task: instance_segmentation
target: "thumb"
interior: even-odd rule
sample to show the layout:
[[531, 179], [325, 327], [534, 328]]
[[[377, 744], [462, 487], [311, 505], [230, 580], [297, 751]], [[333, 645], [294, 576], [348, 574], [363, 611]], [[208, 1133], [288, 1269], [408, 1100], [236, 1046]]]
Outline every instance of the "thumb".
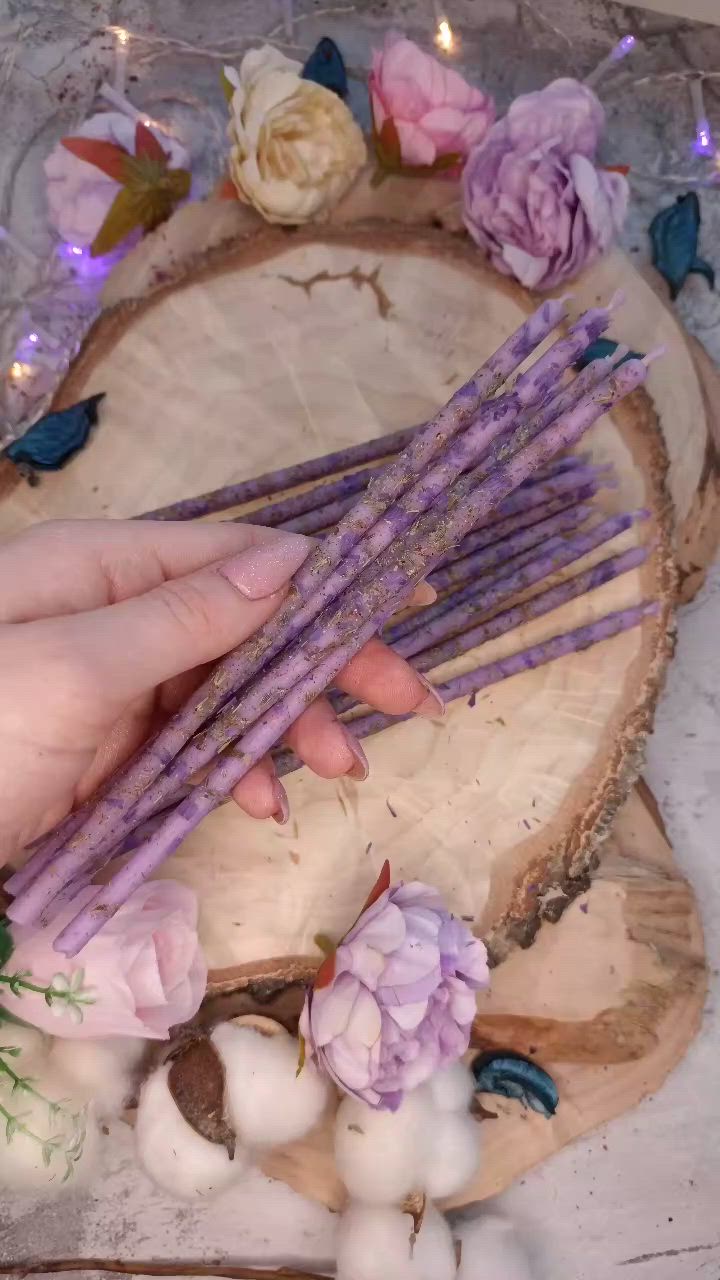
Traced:
[[70, 633], [65, 642], [72, 646], [73, 659], [114, 698], [123, 703], [175, 676], [222, 656], [251, 635], [277, 610], [287, 592], [289, 580], [307, 556], [312, 542], [300, 535], [267, 530], [269, 537], [224, 561], [212, 564], [191, 574], [166, 581], [142, 595], [104, 608], [62, 620], [60, 625]]

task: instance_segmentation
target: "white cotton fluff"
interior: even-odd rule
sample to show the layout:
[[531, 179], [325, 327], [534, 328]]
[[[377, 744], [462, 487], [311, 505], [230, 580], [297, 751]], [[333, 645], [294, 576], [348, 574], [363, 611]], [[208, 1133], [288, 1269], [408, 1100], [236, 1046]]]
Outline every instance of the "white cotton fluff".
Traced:
[[170, 1064], [166, 1064], [153, 1073], [145, 1082], [140, 1094], [135, 1131], [136, 1146], [139, 1162], [149, 1176], [162, 1188], [174, 1196], [187, 1200], [197, 1200], [220, 1192], [238, 1180], [248, 1168], [249, 1156], [238, 1144], [232, 1162], [224, 1147], [209, 1141], [197, 1133], [185, 1120], [174, 1102], [167, 1083]]
[[254, 1148], [269, 1148], [299, 1139], [316, 1126], [324, 1113], [330, 1094], [330, 1085], [311, 1062], [306, 1062], [298, 1076], [298, 1042], [286, 1032], [269, 1037], [252, 1028], [237, 1026], [229, 1022], [216, 1027], [212, 1035], [212, 1041], [224, 1065], [227, 1106], [232, 1125], [243, 1142]]
[[468, 1111], [474, 1092], [474, 1079], [468, 1066], [461, 1060], [436, 1072], [427, 1083], [435, 1108], [442, 1112], [451, 1112]]
[[[0, 1103], [5, 1111], [0, 1116], [0, 1187], [13, 1192], [30, 1192], [51, 1197], [86, 1186], [97, 1166], [99, 1155], [99, 1132], [92, 1105], [85, 1110], [86, 1099], [78, 1095], [72, 1083], [63, 1072], [52, 1066], [32, 1038], [21, 1036], [19, 1028], [3, 1026], [4, 1036], [2, 1044], [24, 1048], [17, 1058], [9, 1057], [5, 1060], [19, 1076], [32, 1078], [32, 1093], [19, 1088], [12, 1095], [5, 1076], [0, 1083]], [[71, 1162], [71, 1175], [65, 1178], [68, 1167], [65, 1150], [75, 1145], [75, 1140], [84, 1129], [84, 1136], [79, 1156], [77, 1146]], [[61, 1109], [54, 1113], [45, 1099], [61, 1104]], [[18, 1127], [13, 1130], [13, 1124], [5, 1113], [18, 1117]], [[46, 1148], [48, 1163], [43, 1156], [44, 1142], [52, 1143], [54, 1149]], [[27, 1040], [30, 1052], [20, 1042]], [[7, 1141], [8, 1125], [12, 1137]]]
[[418, 1181], [418, 1185], [423, 1187], [427, 1195], [434, 1199], [441, 1199], [460, 1191], [471, 1179], [479, 1167], [480, 1145], [479, 1125], [468, 1113], [435, 1111], [432, 1115], [425, 1131], [425, 1152], [423, 1164], [423, 1176]]
[[411, 1192], [421, 1189], [425, 1155], [425, 1134], [435, 1115], [428, 1091], [419, 1089], [408, 1094], [397, 1112], [377, 1110], [354, 1098], [345, 1098], [338, 1109], [335, 1127], [335, 1158], [337, 1170], [352, 1199], [375, 1205], [398, 1204]]
[[478, 1217], [465, 1222], [457, 1230], [461, 1245], [461, 1262], [457, 1280], [529, 1280], [533, 1280], [527, 1257], [511, 1222], [498, 1216], [482, 1214]]
[[104, 1039], [53, 1039], [49, 1060], [62, 1069], [73, 1082], [77, 1090], [89, 1099], [94, 1100], [97, 1114], [101, 1119], [111, 1119], [119, 1114], [132, 1087], [133, 1073], [145, 1049], [147, 1041], [133, 1037], [115, 1037]]
[[[420, 1231], [412, 1243], [413, 1218], [396, 1208], [351, 1204], [339, 1223], [336, 1241], [336, 1280], [455, 1280], [457, 1267], [454, 1245], [448, 1224], [432, 1204], [428, 1202]], [[494, 1274], [488, 1271], [488, 1280], [495, 1280]]]

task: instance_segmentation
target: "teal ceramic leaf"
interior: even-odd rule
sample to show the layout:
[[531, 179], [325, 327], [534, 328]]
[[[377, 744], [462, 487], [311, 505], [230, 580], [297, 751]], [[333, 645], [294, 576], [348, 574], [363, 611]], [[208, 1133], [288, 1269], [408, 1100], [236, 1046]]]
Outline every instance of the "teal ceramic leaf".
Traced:
[[[579, 372], [594, 360], [611, 356], [617, 348], [619, 344], [609, 339], [600, 338], [588, 346], [583, 354], [574, 366]], [[618, 367], [629, 359], [642, 359], [642, 354], [630, 350], [615, 366]]]
[[20, 439], [11, 443], [4, 451], [5, 456], [16, 465], [22, 464], [38, 470], [58, 470], [87, 443], [91, 430], [97, 423], [99, 405], [106, 393], [99, 393], [66, 409], [48, 414], [32, 425]]
[[653, 264], [667, 282], [673, 300], [677, 297], [689, 274], [696, 273], [704, 276], [710, 287], [714, 289], [715, 275], [713, 267], [697, 255], [699, 230], [701, 221], [699, 199], [694, 191], [677, 197], [676, 202], [656, 214], [649, 227]]
[[549, 1118], [555, 1114], [559, 1100], [558, 1090], [551, 1076], [535, 1063], [518, 1054], [502, 1051], [480, 1053], [471, 1064], [476, 1091], [520, 1100], [527, 1107]]
[[319, 84], [335, 93], [341, 99], [345, 100], [348, 93], [348, 80], [344, 61], [339, 49], [333, 40], [328, 37], [323, 37], [307, 60], [302, 71], [302, 78]]

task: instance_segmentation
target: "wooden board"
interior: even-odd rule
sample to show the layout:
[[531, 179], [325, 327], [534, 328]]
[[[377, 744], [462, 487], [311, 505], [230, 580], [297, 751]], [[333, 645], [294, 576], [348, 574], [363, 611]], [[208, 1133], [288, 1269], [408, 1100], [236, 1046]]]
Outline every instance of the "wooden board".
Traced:
[[[598, 460], [615, 462], [621, 483], [601, 496], [605, 511], [648, 506], [653, 519], [589, 558], [588, 564], [643, 537], [657, 540], [648, 565], [452, 665], [471, 667], [643, 598], [660, 597], [663, 612], [635, 631], [489, 690], [472, 707], [454, 705], [444, 721], [399, 725], [368, 744], [371, 778], [361, 786], [345, 779], [332, 784], [304, 772], [288, 780], [292, 819], [286, 828], [256, 823], [231, 810], [216, 813], [166, 866], [166, 872], [194, 886], [202, 899], [203, 939], [212, 968], [251, 966], [264, 959], [310, 953], [317, 929], [336, 934], [348, 925], [383, 859], [389, 856], [395, 877], [428, 879], [489, 941], [496, 957], [533, 935], [549, 891], [582, 880], [598, 838], [636, 774], [639, 745], [648, 729], [669, 646], [670, 520], [663, 435], [648, 396], [640, 392], [595, 428], [586, 441]], [[428, 417], [441, 401], [534, 307], [529, 295], [486, 269], [476, 251], [444, 233], [356, 227], [297, 233], [262, 232], [230, 250], [221, 249], [179, 285], [110, 312], [96, 327], [60, 393], [61, 404], [104, 389], [103, 424], [90, 447], [66, 471], [33, 490], [10, 495], [0, 509], [6, 528], [33, 515], [128, 514], [201, 489]]]
[[[642, 782], [631, 794], [617, 818], [586, 892], [569, 904], [558, 924], [545, 923], [530, 950], [518, 950], [493, 973], [492, 990], [482, 997], [473, 1030], [474, 1048], [510, 1049], [531, 1056], [552, 1073], [560, 1091], [560, 1105], [552, 1121], [523, 1108], [520, 1103], [482, 1095], [483, 1106], [498, 1116], [478, 1126], [482, 1153], [479, 1174], [444, 1207], [456, 1207], [500, 1193], [527, 1170], [573, 1140], [629, 1110], [660, 1087], [699, 1028], [707, 984], [701, 923], [692, 890], [678, 871], [652, 796]], [[269, 1154], [263, 1164], [264, 1171], [337, 1210], [344, 1203], [345, 1191], [333, 1167], [331, 1122], [304, 1141]], [[230, 983], [216, 983], [214, 990], [227, 992]]]

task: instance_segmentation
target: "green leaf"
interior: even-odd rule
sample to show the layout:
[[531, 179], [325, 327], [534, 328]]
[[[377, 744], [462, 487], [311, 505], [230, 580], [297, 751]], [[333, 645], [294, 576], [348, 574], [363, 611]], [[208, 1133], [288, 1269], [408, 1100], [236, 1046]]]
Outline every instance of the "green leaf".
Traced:
[[191, 182], [191, 174], [188, 170], [180, 169], [170, 169], [167, 174], [167, 182], [169, 193], [174, 204], [188, 197], [190, 192]]
[[136, 123], [135, 142], [135, 156], [146, 156], [159, 162], [163, 163], [167, 161], [167, 154], [153, 133], [141, 120]]
[[220, 73], [221, 84], [226, 103], [230, 105], [235, 91], [235, 87], [230, 80], [223, 67]]
[[0, 919], [0, 971], [4, 968], [12, 954], [14, 946], [9, 923], [5, 916]]
[[17, 1130], [18, 1125], [17, 1118], [12, 1115], [8, 1115], [6, 1122], [5, 1131], [6, 1140], [8, 1144], [11, 1142]]
[[296, 1072], [296, 1078], [299, 1077], [305, 1065], [306, 1057], [306, 1042], [304, 1036], [299, 1032], [298, 1037], [299, 1051], [298, 1064]]
[[129, 153], [119, 145], [105, 140], [78, 136], [76, 137], [65, 137], [61, 139], [61, 144], [79, 159], [98, 168], [108, 176], [118, 182], [124, 182], [125, 163]]
[[389, 116], [384, 122], [379, 132], [374, 129], [373, 135], [376, 154], [380, 165], [390, 172], [400, 170], [402, 159], [400, 138], [394, 122]]
[[132, 191], [123, 186], [116, 196], [90, 248], [91, 256], [96, 257], [104, 256], [119, 244], [137, 227], [142, 224], [138, 217], [136, 197]]
[[326, 935], [318, 932], [314, 937], [315, 944], [325, 957], [335, 954], [336, 948], [336, 944]]
[[22, 1051], [20, 1047], [14, 1046], [0, 1046], [0, 1055], [6, 1055], [15, 1058], [19, 1057]]

